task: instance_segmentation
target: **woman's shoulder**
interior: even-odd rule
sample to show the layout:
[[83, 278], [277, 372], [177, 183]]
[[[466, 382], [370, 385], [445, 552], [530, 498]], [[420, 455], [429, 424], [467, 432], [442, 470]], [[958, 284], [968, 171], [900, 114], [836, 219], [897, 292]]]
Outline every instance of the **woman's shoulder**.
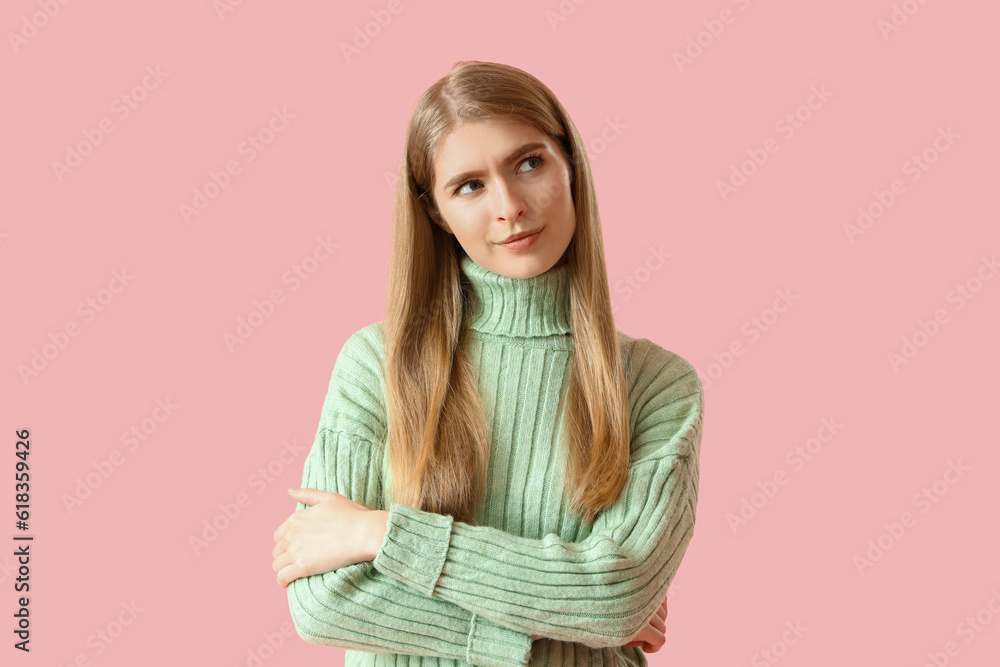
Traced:
[[380, 442], [384, 436], [387, 421], [383, 339], [383, 322], [375, 322], [359, 329], [350, 335], [343, 344], [338, 354], [331, 373], [329, 385], [321, 416], [320, 427], [361, 437], [372, 442]]
[[334, 377], [339, 376], [365, 382], [384, 381], [384, 364], [383, 323], [380, 321], [364, 326], [350, 335], [343, 344], [335, 362], [334, 371]]
[[384, 360], [383, 334], [384, 330], [384, 321], [379, 321], [367, 325], [359, 329], [350, 335], [345, 342], [341, 354], [346, 350], [348, 354], [364, 356], [374, 359]]
[[[704, 410], [704, 393], [702, 383], [694, 366], [682, 356], [646, 338], [635, 338], [618, 331], [622, 348], [631, 414], [633, 441], [636, 448], [655, 442], [664, 443], [672, 441], [679, 435], [687, 435], [700, 431]], [[660, 455], [681, 452], [654, 446]], [[644, 450], [645, 455], [653, 452]]]
[[646, 378], [661, 376], [665, 374], [669, 377], [693, 376], [697, 381], [697, 372], [693, 365], [686, 359], [679, 354], [661, 346], [647, 338], [636, 338], [617, 330], [627, 375], [631, 381], [636, 381]]

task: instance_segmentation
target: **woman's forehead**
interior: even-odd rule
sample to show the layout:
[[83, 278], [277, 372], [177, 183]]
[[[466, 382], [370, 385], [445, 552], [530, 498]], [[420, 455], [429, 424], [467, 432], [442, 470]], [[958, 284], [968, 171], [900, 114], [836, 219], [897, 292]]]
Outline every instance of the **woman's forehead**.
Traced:
[[449, 174], [482, 169], [487, 160], [500, 162], [509, 157], [521, 147], [530, 143], [541, 143], [551, 150], [554, 145], [549, 137], [532, 125], [519, 121], [505, 120], [507, 121], [465, 121], [444, 137], [437, 147], [432, 160], [432, 167], [435, 175], [445, 176]]

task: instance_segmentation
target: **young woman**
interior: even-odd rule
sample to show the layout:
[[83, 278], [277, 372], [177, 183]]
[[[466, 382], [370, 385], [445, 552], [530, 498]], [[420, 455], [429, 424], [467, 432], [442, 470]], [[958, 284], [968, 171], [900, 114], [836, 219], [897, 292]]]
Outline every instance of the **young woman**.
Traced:
[[596, 195], [584, 143], [564, 108], [546, 86], [523, 70], [495, 63], [463, 62], [423, 93], [411, 115], [396, 190], [386, 319], [352, 333], [337, 356], [314, 444], [305, 463], [302, 489], [290, 490], [299, 506], [275, 531], [274, 568], [279, 585], [286, 586], [294, 625], [306, 642], [347, 648], [346, 665], [647, 665], [644, 655], [663, 646], [667, 590], [693, 537], [704, 404], [702, 385], [688, 361], [644, 338], [631, 338], [614, 327]]

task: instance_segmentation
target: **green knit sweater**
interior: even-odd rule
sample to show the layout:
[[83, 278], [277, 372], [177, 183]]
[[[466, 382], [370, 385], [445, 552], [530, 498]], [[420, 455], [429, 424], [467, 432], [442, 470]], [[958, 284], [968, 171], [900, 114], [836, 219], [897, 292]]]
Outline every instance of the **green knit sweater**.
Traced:
[[696, 510], [704, 403], [702, 386], [692, 364], [648, 340], [617, 333], [623, 350], [630, 407], [631, 453], [627, 484], [615, 502], [587, 526], [569, 511], [563, 477], [562, 418], [572, 352], [568, 266], [563, 263], [534, 278], [514, 279], [490, 272], [463, 255], [460, 265], [478, 298], [466, 321], [473, 331], [470, 349], [488, 423], [492, 425], [487, 489], [471, 523], [395, 503], [385, 506], [383, 492], [388, 479], [382, 321], [366, 326], [349, 337], [336, 360], [314, 443], [304, 465], [303, 486], [339, 493], [372, 509], [388, 509], [388, 529], [376, 558], [293, 581], [288, 588], [291, 616], [300, 636], [309, 643], [346, 648], [345, 665], [442, 666], [465, 665], [647, 665], [641, 647], [624, 647], [648, 621], [662, 602], [692, 538]]

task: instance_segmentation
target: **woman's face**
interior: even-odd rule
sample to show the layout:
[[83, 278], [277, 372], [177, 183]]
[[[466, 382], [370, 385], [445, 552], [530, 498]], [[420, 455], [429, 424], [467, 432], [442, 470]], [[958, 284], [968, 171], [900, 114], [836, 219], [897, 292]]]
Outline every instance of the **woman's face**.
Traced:
[[[463, 123], [444, 139], [435, 158], [433, 196], [443, 220], [438, 221], [455, 236], [473, 262], [495, 273], [513, 278], [530, 278], [543, 273], [561, 261], [575, 231], [575, 209], [570, 188], [571, 176], [569, 164], [549, 137], [529, 124], [510, 121], [476, 121]], [[502, 244], [507, 238], [525, 232], [538, 232], [528, 247], [520, 249]]]

